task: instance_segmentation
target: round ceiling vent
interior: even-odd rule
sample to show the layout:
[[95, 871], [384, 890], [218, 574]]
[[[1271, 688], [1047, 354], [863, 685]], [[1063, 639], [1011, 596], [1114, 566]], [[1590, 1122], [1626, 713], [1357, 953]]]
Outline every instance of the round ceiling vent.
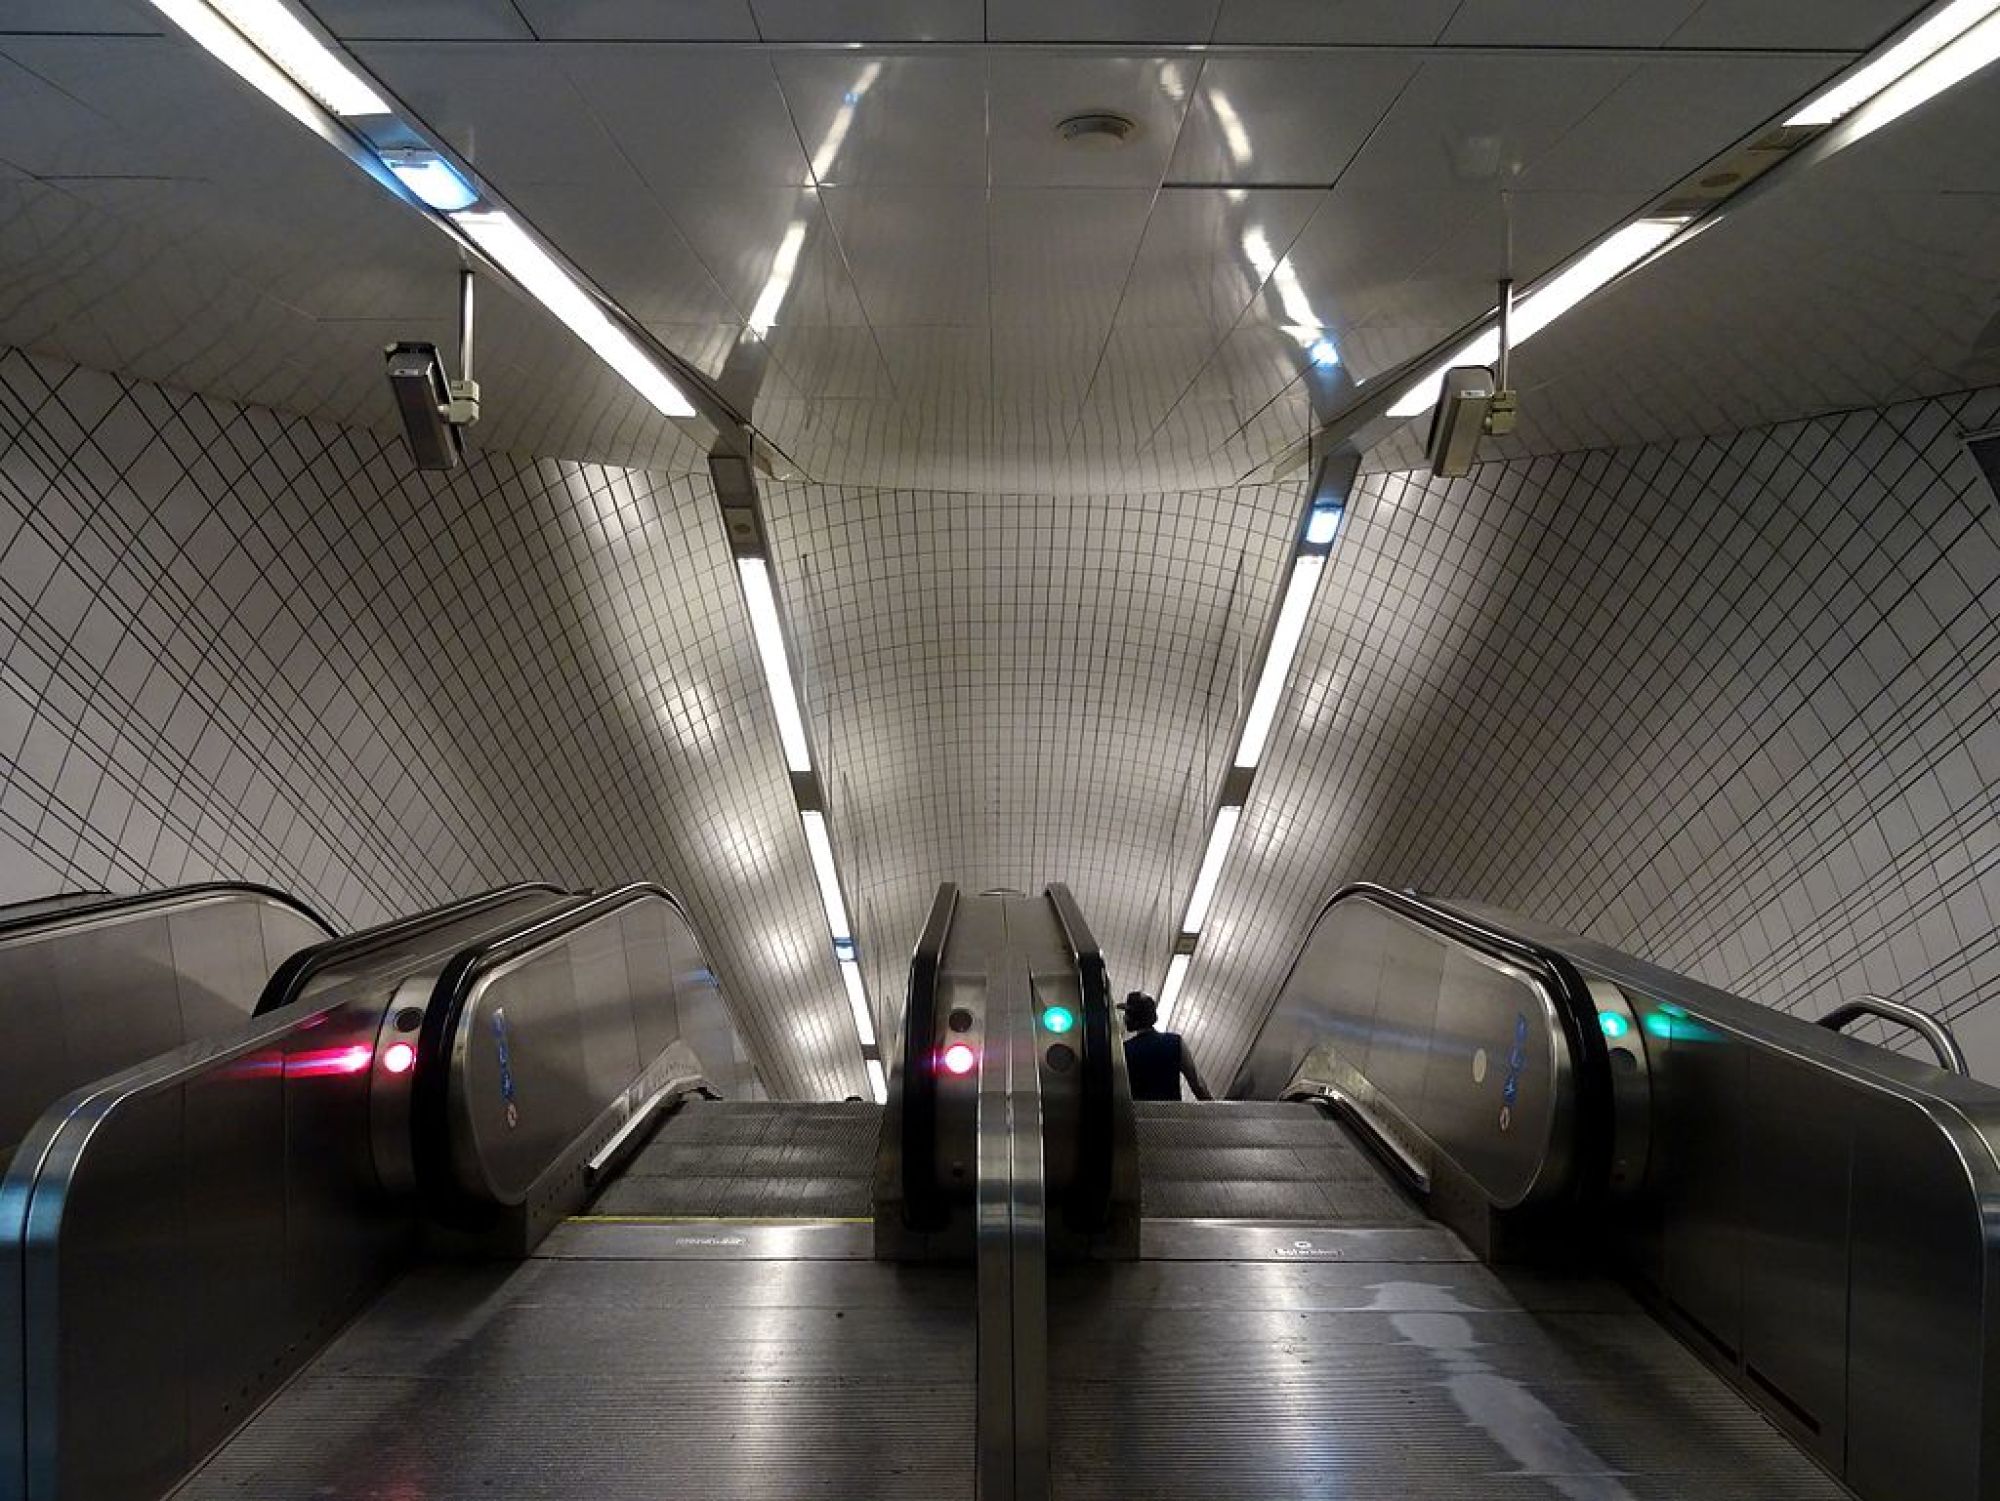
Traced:
[[1059, 122], [1056, 128], [1059, 138], [1066, 144], [1079, 149], [1092, 150], [1111, 150], [1123, 145], [1139, 132], [1137, 123], [1128, 117], [1109, 111], [1093, 111], [1070, 116]]

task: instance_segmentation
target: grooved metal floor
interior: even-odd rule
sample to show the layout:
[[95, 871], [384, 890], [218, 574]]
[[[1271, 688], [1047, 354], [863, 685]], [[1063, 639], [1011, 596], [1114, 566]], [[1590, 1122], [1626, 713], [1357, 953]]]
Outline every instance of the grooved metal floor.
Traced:
[[[744, 1227], [598, 1222], [561, 1227], [535, 1258], [510, 1266], [430, 1266], [404, 1277], [184, 1485], [176, 1501], [585, 1501], [733, 1501], [809, 1497], [970, 1501], [974, 1483], [975, 1293], [970, 1269], [892, 1266], [846, 1250], [827, 1260], [813, 1248], [819, 1233], [860, 1234], [851, 1224]], [[678, 1134], [747, 1133], [738, 1112], [707, 1105]], [[835, 1118], [861, 1130], [851, 1110]]]
[[[1348, 1497], [1395, 1501], [1846, 1501], [1848, 1495], [1610, 1281], [1506, 1271], [1438, 1254], [1437, 1240], [1457, 1241], [1422, 1217], [1333, 1122], [1296, 1106], [1140, 1105], [1144, 1212], [1154, 1216], [1225, 1213], [1292, 1220], [1291, 1226], [1203, 1226], [1202, 1257], [1054, 1268], [1050, 1279], [1052, 1491], [1057, 1501], [1156, 1501]], [[1325, 1185], [1340, 1219], [1307, 1220], [1300, 1176], [1339, 1164]], [[1382, 1205], [1382, 1229], [1418, 1221], [1428, 1229], [1369, 1235], [1360, 1218]], [[1228, 1195], [1232, 1170], [1244, 1195]]]
[[881, 1106], [862, 1103], [780, 1104], [694, 1101], [677, 1108], [590, 1207], [591, 1215], [811, 1219], [867, 1216], [882, 1118]]
[[1307, 1104], [1142, 1102], [1136, 1104], [1143, 1215], [1150, 1218], [1223, 1218], [1339, 1225], [1396, 1226], [1428, 1223], [1420, 1210], [1384, 1178], [1374, 1162], [1338, 1123]]

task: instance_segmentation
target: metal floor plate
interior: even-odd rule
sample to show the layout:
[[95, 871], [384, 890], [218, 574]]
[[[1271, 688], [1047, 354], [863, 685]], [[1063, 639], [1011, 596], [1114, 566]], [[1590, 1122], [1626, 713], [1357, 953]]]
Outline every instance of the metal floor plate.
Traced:
[[784, 1104], [689, 1101], [664, 1120], [648, 1141], [590, 1206], [592, 1215], [612, 1217], [795, 1219], [866, 1218], [871, 1212], [870, 1193], [881, 1126], [881, 1106], [852, 1103]]
[[1143, 1215], [1149, 1218], [1257, 1220], [1340, 1226], [1414, 1226], [1428, 1223], [1421, 1211], [1391, 1184], [1340, 1124], [1305, 1104], [1189, 1103], [1140, 1102], [1136, 1106]]
[[[974, 1300], [970, 1272], [842, 1259], [734, 1259], [719, 1232], [695, 1255], [673, 1244], [677, 1226], [626, 1227], [616, 1256], [550, 1255], [509, 1267], [430, 1267], [408, 1275], [187, 1482], [180, 1501], [525, 1501], [529, 1498], [649, 1501], [816, 1497], [969, 1498], [973, 1487]], [[660, 1260], [637, 1256], [633, 1237], [644, 1230], [658, 1237]]]
[[[1299, 1212], [1262, 1226], [1153, 1219], [1142, 1230], [1143, 1261], [1063, 1267], [1050, 1276], [1052, 1461], [1055, 1501], [1155, 1501], [1348, 1497], [1403, 1501], [1840, 1501], [1848, 1495], [1609, 1280], [1488, 1269], [1412, 1206], [1330, 1120], [1286, 1107], [1141, 1106], [1141, 1157], [1148, 1214], [1192, 1203], [1235, 1160]], [[1309, 1224], [1279, 1154], [1345, 1153], [1334, 1188], [1349, 1209], [1375, 1202], [1347, 1186], [1365, 1172], [1396, 1209], [1366, 1229], [1352, 1217]]]

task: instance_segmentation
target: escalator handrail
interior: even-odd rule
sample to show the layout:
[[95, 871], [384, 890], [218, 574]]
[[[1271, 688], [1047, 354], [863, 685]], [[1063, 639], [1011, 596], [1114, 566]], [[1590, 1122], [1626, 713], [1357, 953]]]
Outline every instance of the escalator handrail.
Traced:
[[[79, 922], [92, 922], [127, 911], [155, 906], [167, 907], [231, 895], [260, 895], [303, 916], [333, 939], [335, 930], [318, 911], [302, 900], [268, 885], [243, 882], [207, 882], [129, 894], [87, 893], [62, 894], [103, 898], [8, 919], [6, 907], [0, 907], [0, 941], [9, 941]], [[12, 906], [38, 905], [42, 898]]]
[[296, 1002], [306, 986], [327, 968], [394, 947], [414, 937], [464, 919], [527, 894], [541, 892], [563, 895], [563, 888], [547, 882], [520, 882], [495, 888], [419, 913], [301, 950], [286, 960], [268, 981], [252, 1013], [261, 1017]]
[[932, 909], [911, 956], [909, 985], [903, 1015], [900, 1084], [902, 1189], [906, 1222], [913, 1228], [931, 1228], [942, 1220], [936, 1165], [937, 1080], [927, 1055], [937, 1034], [937, 997], [944, 950], [958, 900], [957, 884], [946, 881], [939, 886]]
[[1572, 1120], [1571, 1161], [1576, 1165], [1574, 1197], [1585, 1202], [1601, 1197], [1608, 1190], [1613, 1154], [1613, 1083], [1608, 1047], [1596, 1019], [1596, 1005], [1580, 972], [1559, 950], [1540, 944], [1413, 891], [1402, 891], [1364, 880], [1343, 885], [1321, 906], [1259, 1025], [1245, 1058], [1253, 1057], [1258, 1043], [1321, 924], [1337, 904], [1352, 900], [1368, 900], [1486, 956], [1526, 970], [1547, 989], [1569, 1046], [1577, 1092]]
[[657, 882], [632, 882], [595, 895], [585, 896], [551, 914], [542, 915], [520, 928], [473, 943], [455, 954], [442, 968], [425, 1011], [410, 1093], [411, 1151], [419, 1196], [435, 1212], [448, 1220], [468, 1207], [451, 1168], [450, 1072], [453, 1046], [465, 1009], [481, 982], [494, 972], [627, 907], [648, 901], [665, 901], [694, 932], [683, 902]]
[[1855, 1021], [1868, 1017], [1899, 1025], [1921, 1036], [1931, 1048], [1942, 1068], [1961, 1077], [1971, 1077], [1969, 1063], [1949, 1024], [1941, 1018], [1890, 998], [1869, 994], [1837, 1006], [1818, 1019], [1818, 1024], [1834, 1032], [1843, 1032]]
[[1076, 965], [1080, 997], [1080, 1075], [1079, 1142], [1076, 1182], [1070, 1210], [1075, 1229], [1096, 1230], [1108, 1223], [1112, 1206], [1115, 1075], [1112, 1049], [1117, 1046], [1113, 1032], [1107, 967], [1100, 947], [1066, 883], [1052, 882], [1045, 889]]

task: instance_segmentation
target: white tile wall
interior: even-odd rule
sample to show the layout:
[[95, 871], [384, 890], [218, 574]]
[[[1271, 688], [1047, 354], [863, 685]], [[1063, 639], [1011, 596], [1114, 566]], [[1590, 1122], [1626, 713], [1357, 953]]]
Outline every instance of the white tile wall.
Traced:
[[1321, 900], [1344, 881], [1362, 877], [1529, 910], [1772, 1006], [1818, 1014], [1842, 998], [1874, 990], [1944, 1013], [1956, 1022], [1982, 1076], [2000, 1082], [2000, 511], [1962, 438], [2000, 419], [2000, 390], [1670, 444], [1487, 464], [1461, 482], [1391, 472], [1366, 476], [1335, 557], [1179, 1017], [1217, 1072], [1229, 1073]]
[[255, 878], [298, 893], [344, 924], [362, 925], [508, 880], [536, 878], [581, 885], [656, 878], [685, 896], [774, 1093], [845, 1094], [866, 1088], [707, 478], [493, 455], [446, 479], [412, 471], [398, 441], [127, 380], [16, 352], [0, 354], [0, 893], [17, 896], [79, 883], [117, 890], [219, 877]]

